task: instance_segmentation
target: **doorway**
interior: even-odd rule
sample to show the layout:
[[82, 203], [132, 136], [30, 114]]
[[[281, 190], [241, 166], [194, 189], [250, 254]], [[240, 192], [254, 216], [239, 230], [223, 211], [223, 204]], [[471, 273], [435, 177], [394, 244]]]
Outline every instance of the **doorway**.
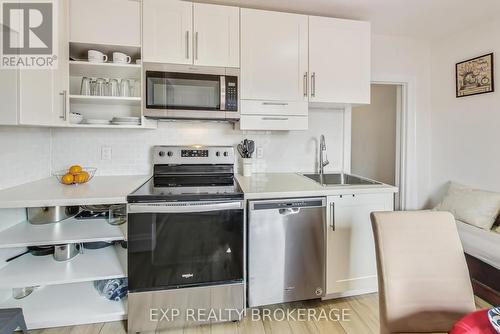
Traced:
[[[401, 148], [402, 140], [402, 106], [404, 86], [400, 84], [372, 83], [371, 88], [371, 105], [352, 106], [351, 123], [351, 172], [378, 181], [400, 188], [402, 184], [401, 180], [402, 162]], [[395, 210], [402, 209], [401, 188], [395, 199]]]

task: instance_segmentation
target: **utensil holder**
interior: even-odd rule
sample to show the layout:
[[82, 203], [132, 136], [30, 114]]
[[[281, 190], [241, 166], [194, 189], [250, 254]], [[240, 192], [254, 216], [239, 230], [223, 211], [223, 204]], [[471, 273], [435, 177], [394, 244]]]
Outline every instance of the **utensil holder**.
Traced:
[[243, 176], [248, 177], [252, 175], [253, 167], [253, 159], [251, 158], [242, 158], [242, 164]]

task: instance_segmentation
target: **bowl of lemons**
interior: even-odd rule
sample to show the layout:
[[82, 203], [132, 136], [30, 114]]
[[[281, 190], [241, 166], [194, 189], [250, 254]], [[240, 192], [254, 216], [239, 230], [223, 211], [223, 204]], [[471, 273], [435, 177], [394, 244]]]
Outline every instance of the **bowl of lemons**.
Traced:
[[54, 175], [61, 184], [70, 185], [74, 185], [83, 184], [88, 182], [92, 179], [96, 172], [97, 168], [91, 167], [82, 167], [78, 165], [73, 165], [68, 169], [55, 172]]

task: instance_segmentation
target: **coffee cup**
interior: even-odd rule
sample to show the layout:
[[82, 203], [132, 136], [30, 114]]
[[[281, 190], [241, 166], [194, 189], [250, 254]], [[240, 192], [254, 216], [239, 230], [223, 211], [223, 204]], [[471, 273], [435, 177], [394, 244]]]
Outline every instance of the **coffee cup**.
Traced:
[[119, 52], [113, 52], [113, 63], [119, 63], [123, 64], [128, 63], [126, 64], [131, 63], [131, 57], [123, 53]]
[[92, 63], [102, 63], [107, 61], [108, 59], [107, 55], [99, 51], [95, 50], [88, 50], [88, 61]]

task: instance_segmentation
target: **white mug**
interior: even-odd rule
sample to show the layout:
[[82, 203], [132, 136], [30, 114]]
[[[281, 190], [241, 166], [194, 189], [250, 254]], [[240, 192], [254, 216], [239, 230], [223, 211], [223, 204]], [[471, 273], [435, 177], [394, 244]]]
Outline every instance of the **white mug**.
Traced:
[[131, 63], [131, 57], [123, 53], [119, 52], [113, 52], [113, 63]]
[[99, 51], [95, 50], [88, 50], [88, 61], [92, 63], [100, 63], [107, 62], [108, 58], [105, 54]]

